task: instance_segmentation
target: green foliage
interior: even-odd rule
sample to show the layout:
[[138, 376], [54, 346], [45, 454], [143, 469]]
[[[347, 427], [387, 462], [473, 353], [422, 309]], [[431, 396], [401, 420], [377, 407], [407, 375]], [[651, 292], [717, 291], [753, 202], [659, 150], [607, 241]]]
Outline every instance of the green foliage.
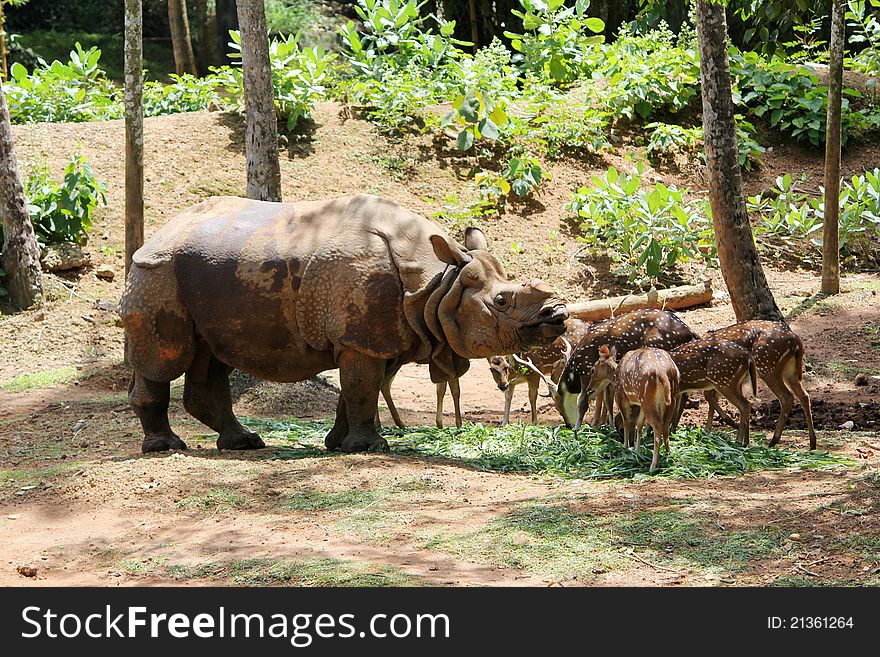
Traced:
[[512, 10], [513, 14], [523, 20], [524, 34], [518, 34], [506, 31], [505, 36], [511, 40], [511, 46], [517, 53], [514, 58], [524, 72], [530, 72], [538, 78], [561, 85], [568, 84], [582, 77], [589, 72], [589, 54], [595, 45], [603, 41], [604, 22], [600, 18], [586, 16], [586, 12], [589, 7], [589, 0], [577, 0], [573, 6], [566, 7], [563, 0], [518, 0], [524, 11]]
[[603, 177], [593, 176], [593, 188], [580, 187], [565, 207], [584, 222], [579, 225], [583, 235], [577, 238], [598, 249], [607, 250], [614, 261], [620, 264], [619, 273], [627, 275], [630, 281], [666, 279], [678, 263], [697, 258], [713, 261], [715, 256], [715, 244], [707, 202], [686, 198], [685, 191], [658, 182], [648, 190], [642, 188], [641, 165], [634, 175], [618, 171], [612, 166]]
[[497, 101], [491, 98], [480, 89], [470, 89], [464, 94], [457, 97], [453, 103], [453, 109], [444, 116], [440, 125], [441, 129], [455, 125], [459, 130], [455, 145], [459, 150], [466, 151], [470, 150], [479, 138], [494, 141], [499, 138], [500, 129], [507, 121], [507, 115], [504, 108], [504, 101]]
[[42, 168], [34, 168], [25, 186], [29, 214], [38, 240], [42, 244], [70, 242], [82, 245], [87, 241], [92, 225], [92, 216], [99, 203], [106, 203], [106, 184], [96, 179], [90, 166], [84, 158], [77, 156], [65, 169], [63, 181], [58, 183], [51, 179], [49, 172]]
[[187, 73], [181, 76], [171, 74], [172, 84], [165, 84], [154, 81], [145, 82], [143, 98], [145, 116], [153, 116], [196, 111], [206, 109], [212, 103], [220, 105], [222, 101], [217, 89], [223, 80], [223, 76], [211, 75], [200, 78]]
[[665, 161], [671, 160], [677, 152], [690, 156], [702, 145], [703, 132], [701, 127], [695, 127], [689, 128], [681, 126], [659, 122], [647, 124], [644, 129], [650, 130], [646, 151], [649, 158], [652, 162]]
[[810, 0], [730, 0], [730, 7], [749, 27], [744, 31], [743, 40], [751, 50], [762, 52], [767, 55], [772, 55], [788, 46], [796, 45], [791, 40], [796, 34], [804, 32], [803, 27], [812, 25], [814, 20], [819, 20], [828, 14], [824, 3], [817, 3]]
[[696, 51], [676, 46], [671, 32], [663, 26], [644, 35], [636, 35], [623, 31], [615, 43], [603, 50], [597, 72], [605, 78], [606, 86], [601, 95], [603, 104], [616, 115], [634, 119], [648, 120], [659, 113], [674, 114], [687, 107], [693, 98], [699, 94], [699, 68]]
[[[842, 180], [840, 195], [839, 232], [840, 252], [845, 262], [858, 265], [875, 265], [880, 263], [880, 188], [880, 168]], [[766, 195], [759, 194], [748, 199], [749, 210], [761, 216], [761, 231], [784, 240], [806, 241], [821, 250], [824, 215], [824, 192], [819, 198], [796, 190], [796, 182], [789, 174], [776, 178], [776, 186]]]
[[875, 13], [871, 13], [871, 6], [875, 9], [880, 8], [880, 0], [849, 0], [846, 18], [849, 22], [850, 35], [849, 44], [861, 44], [862, 50], [852, 55], [847, 63], [850, 68], [871, 76], [880, 76], [880, 21]]
[[49, 64], [40, 58], [38, 67], [29, 75], [27, 69], [19, 63], [13, 64], [10, 70], [11, 80], [5, 88], [12, 123], [58, 122], [63, 121], [77, 122], [120, 118], [124, 112], [120, 99], [121, 92], [108, 80], [99, 66], [101, 51], [94, 47], [85, 51], [78, 42], [66, 64], [56, 60]]
[[534, 189], [538, 187], [545, 176], [541, 164], [538, 159], [531, 155], [526, 154], [518, 157], [512, 157], [501, 175], [509, 182], [512, 189], [519, 197], [525, 197]]
[[[331, 84], [336, 54], [325, 51], [323, 46], [301, 47], [295, 35], [279, 38], [273, 38], [268, 45], [276, 109], [280, 123], [292, 132], [301, 118], [308, 118], [313, 104], [327, 97], [327, 86]], [[223, 83], [243, 107], [243, 75], [240, 67], [228, 67], [219, 71], [223, 76]], [[229, 57], [241, 58], [241, 37], [237, 31], [229, 31], [232, 41], [229, 45], [233, 50]]]

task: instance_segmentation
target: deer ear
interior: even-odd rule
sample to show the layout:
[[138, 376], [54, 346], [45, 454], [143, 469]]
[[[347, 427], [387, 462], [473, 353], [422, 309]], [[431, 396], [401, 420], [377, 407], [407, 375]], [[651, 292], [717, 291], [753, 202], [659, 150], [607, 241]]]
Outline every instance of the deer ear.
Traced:
[[616, 345], [612, 345], [608, 350], [609, 354], [609, 357], [612, 359], [616, 358], [617, 352]]
[[473, 227], [468, 227], [465, 232], [465, 248], [468, 250], [479, 250], [488, 251], [487, 241], [484, 234], [480, 229]]
[[460, 267], [471, 261], [472, 257], [462, 251], [461, 247], [450, 239], [438, 234], [430, 235], [430, 240], [435, 254], [441, 261], [449, 265]]

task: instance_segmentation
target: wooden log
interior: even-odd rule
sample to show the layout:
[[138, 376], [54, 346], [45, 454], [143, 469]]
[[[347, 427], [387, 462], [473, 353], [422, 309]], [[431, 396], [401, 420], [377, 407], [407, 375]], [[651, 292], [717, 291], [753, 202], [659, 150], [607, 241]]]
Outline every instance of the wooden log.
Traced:
[[699, 284], [681, 286], [659, 290], [653, 288], [645, 294], [635, 294], [575, 303], [567, 304], [567, 308], [571, 317], [587, 321], [594, 321], [619, 315], [633, 310], [647, 308], [682, 309], [710, 302], [713, 298], [713, 291], [709, 280]]

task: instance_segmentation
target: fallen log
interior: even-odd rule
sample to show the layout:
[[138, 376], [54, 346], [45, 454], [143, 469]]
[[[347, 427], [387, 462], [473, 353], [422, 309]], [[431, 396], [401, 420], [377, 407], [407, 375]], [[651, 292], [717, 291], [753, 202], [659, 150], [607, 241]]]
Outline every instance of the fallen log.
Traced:
[[713, 298], [713, 291], [709, 280], [699, 284], [681, 286], [659, 290], [653, 288], [646, 293], [628, 295], [582, 302], [567, 304], [567, 308], [570, 316], [586, 321], [594, 321], [625, 313], [633, 310], [646, 308], [683, 309], [710, 302]]

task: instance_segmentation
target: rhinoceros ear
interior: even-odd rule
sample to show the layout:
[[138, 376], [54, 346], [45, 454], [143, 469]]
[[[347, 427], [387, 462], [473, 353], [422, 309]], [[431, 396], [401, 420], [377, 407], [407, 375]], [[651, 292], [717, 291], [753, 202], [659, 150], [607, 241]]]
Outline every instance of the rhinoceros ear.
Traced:
[[443, 262], [449, 265], [460, 267], [471, 261], [472, 257], [464, 253], [459, 245], [444, 236], [438, 234], [430, 235], [430, 240], [436, 256]]
[[468, 251], [475, 250], [479, 250], [488, 251], [487, 241], [484, 234], [480, 229], [473, 227], [467, 227], [465, 234], [465, 246]]

